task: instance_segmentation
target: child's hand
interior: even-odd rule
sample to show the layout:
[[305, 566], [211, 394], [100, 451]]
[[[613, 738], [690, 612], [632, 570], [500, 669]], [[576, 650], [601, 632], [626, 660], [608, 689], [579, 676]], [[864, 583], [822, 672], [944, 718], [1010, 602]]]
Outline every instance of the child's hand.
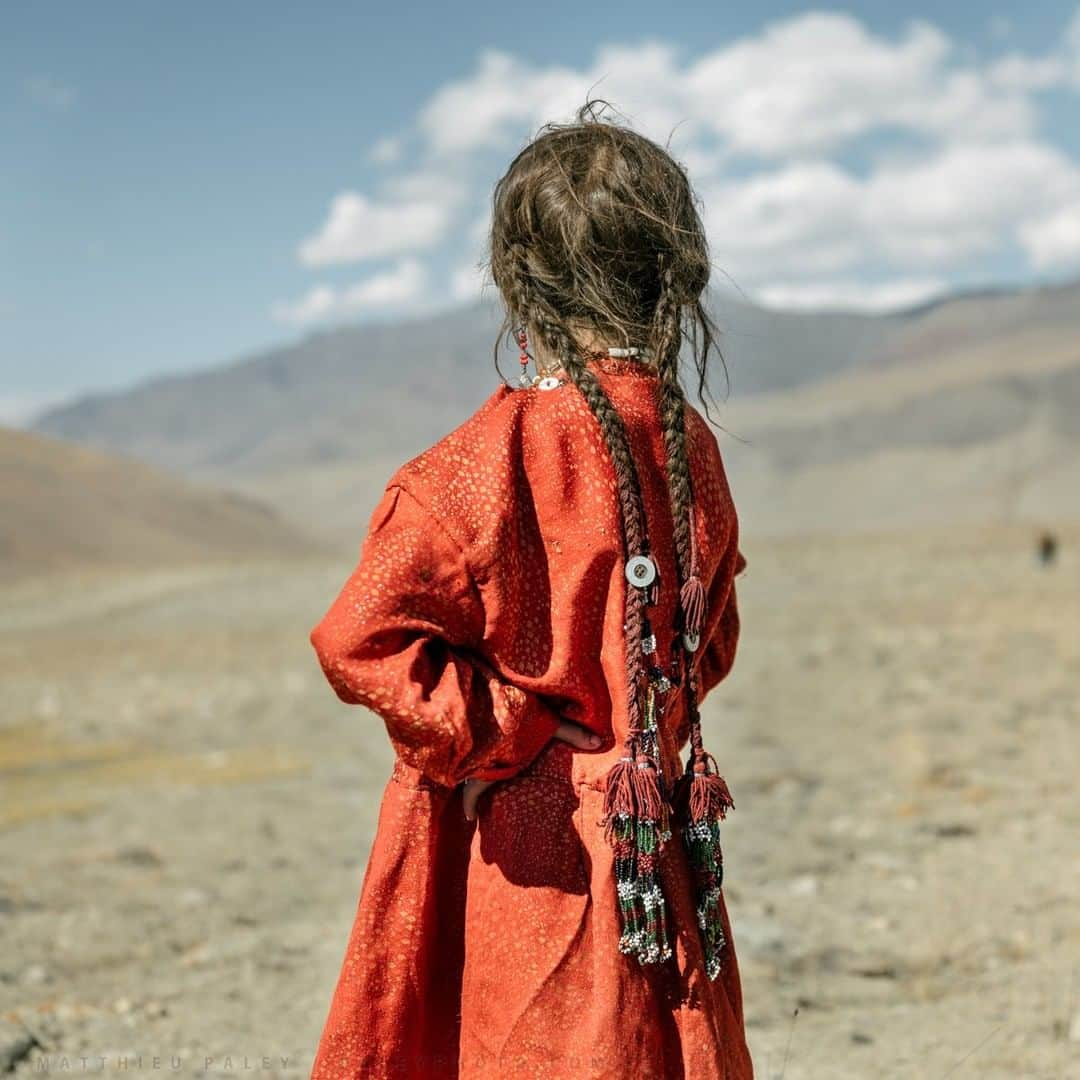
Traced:
[[[602, 742], [602, 738], [571, 721], [562, 720], [552, 737], [565, 742], [579, 749], [586, 750], [596, 749]], [[464, 782], [463, 791], [463, 806], [466, 819], [473, 820], [477, 817], [477, 804], [480, 797], [486, 790], [501, 781], [493, 780], [469, 779]]]

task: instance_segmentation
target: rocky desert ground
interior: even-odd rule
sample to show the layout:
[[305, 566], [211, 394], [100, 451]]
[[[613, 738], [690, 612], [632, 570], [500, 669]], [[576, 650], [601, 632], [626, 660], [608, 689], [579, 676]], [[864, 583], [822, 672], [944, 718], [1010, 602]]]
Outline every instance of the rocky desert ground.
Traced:
[[[1080, 862], [1076, 859], [1080, 646], [1080, 526], [1058, 524], [1059, 559], [1041, 566], [1033, 527], [963, 527], [746, 541], [750, 567], [741, 582], [744, 633], [734, 674], [710, 697], [708, 723], [737, 804], [726, 829], [727, 894], [741, 963], [751, 1044], [761, 1078], [1080, 1078]], [[318, 558], [47, 576], [4, 584], [0, 593], [0, 927], [0, 1066], [22, 1077], [42, 1072], [306, 1077], [344, 948], [391, 755], [378, 718], [340, 704], [322, 679], [306, 636], [350, 569], [348, 559]]]

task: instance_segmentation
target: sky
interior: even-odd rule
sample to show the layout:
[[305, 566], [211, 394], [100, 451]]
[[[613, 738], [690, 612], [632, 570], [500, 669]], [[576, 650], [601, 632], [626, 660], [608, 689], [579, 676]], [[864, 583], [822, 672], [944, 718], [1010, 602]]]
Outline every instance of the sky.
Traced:
[[633, 127], [665, 143], [686, 166], [703, 208], [716, 281], [766, 305], [891, 310], [957, 289], [1036, 284], [1080, 277], [1080, 5], [1066, 3], [912, 5], [899, 0], [820, 7], [786, 3], [666, 5], [629, 0], [617, 6], [548, 3], [537, 9], [491, 3], [428, 6], [310, 3], [40, 3], [5, 7], [0, 44], [0, 422], [26, 422], [37, 409], [75, 395], [224, 363], [341, 323], [408, 319], [493, 294], [480, 269], [491, 188], [516, 152], [544, 121], [567, 119], [590, 92], [611, 102]]

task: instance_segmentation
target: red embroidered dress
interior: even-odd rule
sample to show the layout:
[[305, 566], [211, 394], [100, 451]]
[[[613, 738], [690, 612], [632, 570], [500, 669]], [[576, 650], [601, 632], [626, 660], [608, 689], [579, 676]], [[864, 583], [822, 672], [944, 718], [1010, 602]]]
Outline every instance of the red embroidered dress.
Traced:
[[[619, 952], [620, 924], [611, 849], [602, 830], [604, 781], [626, 737], [625, 562], [613, 470], [599, 427], [578, 390], [568, 382], [547, 389], [500, 386], [468, 421], [395, 472], [371, 518], [358, 566], [310, 637], [328, 679], [343, 701], [367, 706], [382, 717], [398, 757], [385, 791], [355, 921], [311, 1075], [316, 1078], [403, 1077], [750, 1078], [738, 969], [723, 900], [724, 962], [716, 979], [707, 978], [687, 856], [677, 839], [662, 846], [658, 860], [675, 955], [665, 962], [645, 965]], [[687, 442], [694, 491], [698, 562], [708, 601], [696, 663], [701, 698], [731, 670], [739, 631], [734, 579], [743, 567], [735, 513], [715, 437], [699, 412], [687, 407]], [[639, 474], [654, 563], [663, 586], [650, 613], [661, 667], [672, 661], [678, 596], [672, 521], [654, 372], [637, 360], [604, 358], [588, 361], [624, 422]], [[678, 686], [659, 719], [659, 766], [664, 777], [678, 777], [689, 724]], [[478, 822], [465, 822], [458, 785], [466, 776], [504, 780], [481, 798]], [[598, 751], [579, 751], [551, 737], [562, 716], [602, 736]]]

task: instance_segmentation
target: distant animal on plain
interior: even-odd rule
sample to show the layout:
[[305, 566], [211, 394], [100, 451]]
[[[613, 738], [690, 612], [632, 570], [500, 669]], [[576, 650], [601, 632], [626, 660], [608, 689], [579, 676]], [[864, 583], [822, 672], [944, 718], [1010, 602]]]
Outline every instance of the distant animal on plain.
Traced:
[[1041, 534], [1038, 544], [1038, 555], [1040, 563], [1044, 566], [1051, 566], [1056, 560], [1058, 552], [1058, 541], [1056, 536], [1048, 530]]

